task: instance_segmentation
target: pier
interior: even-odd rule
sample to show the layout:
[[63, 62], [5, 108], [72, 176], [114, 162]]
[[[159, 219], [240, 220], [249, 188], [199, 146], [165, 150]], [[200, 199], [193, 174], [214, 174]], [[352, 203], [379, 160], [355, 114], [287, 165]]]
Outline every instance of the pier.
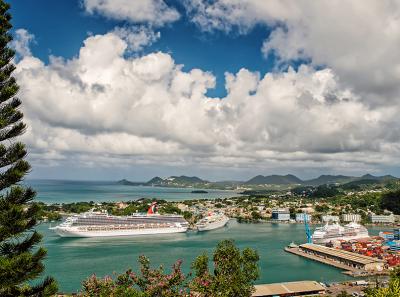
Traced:
[[353, 276], [360, 276], [382, 274], [384, 267], [384, 261], [379, 259], [358, 254], [351, 252], [326, 247], [314, 244], [304, 244], [297, 247], [286, 247], [284, 251], [297, 255], [335, 267], [344, 270], [346, 274]]

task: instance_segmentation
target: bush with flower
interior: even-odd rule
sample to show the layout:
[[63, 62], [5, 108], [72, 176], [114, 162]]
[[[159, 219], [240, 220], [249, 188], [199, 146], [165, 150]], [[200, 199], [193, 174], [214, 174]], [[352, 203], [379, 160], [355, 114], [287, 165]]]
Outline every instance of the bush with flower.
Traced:
[[231, 240], [224, 240], [219, 243], [216, 248], [213, 255], [213, 268], [210, 272], [208, 254], [199, 255], [192, 264], [192, 268], [195, 273], [184, 274], [181, 269], [182, 261], [178, 260], [172, 267], [170, 272], [167, 274], [162, 266], [154, 269], [150, 267], [150, 262], [148, 258], [144, 256], [139, 257], [139, 263], [140, 269], [138, 273], [129, 270], [124, 273], [113, 278], [108, 276], [103, 278], [99, 278], [94, 275], [90, 277], [83, 282], [83, 289], [81, 293], [81, 297], [175, 297], [179, 296], [188, 297], [209, 297], [213, 296], [236, 297], [249, 297], [254, 289], [254, 282], [259, 276], [259, 269], [257, 264], [259, 257], [256, 251], [249, 248], [240, 251]]

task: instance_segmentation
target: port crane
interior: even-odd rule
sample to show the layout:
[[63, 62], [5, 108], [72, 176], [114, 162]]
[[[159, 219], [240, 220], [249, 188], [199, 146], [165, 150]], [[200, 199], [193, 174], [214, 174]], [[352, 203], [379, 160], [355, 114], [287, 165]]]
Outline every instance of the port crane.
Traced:
[[305, 228], [307, 239], [307, 243], [312, 244], [312, 239], [311, 230], [310, 230], [307, 218], [307, 214], [305, 212], [303, 213], [304, 219]]

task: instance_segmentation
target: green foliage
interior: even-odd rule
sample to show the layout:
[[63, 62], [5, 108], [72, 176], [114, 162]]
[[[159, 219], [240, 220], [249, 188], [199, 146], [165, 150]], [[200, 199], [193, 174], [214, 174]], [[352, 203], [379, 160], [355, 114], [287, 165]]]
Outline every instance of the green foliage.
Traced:
[[183, 214], [184, 219], [188, 221], [189, 221], [193, 218], [193, 214], [189, 211], [184, 211]]
[[233, 240], [224, 240], [218, 244], [213, 256], [214, 267], [213, 272], [209, 271], [207, 254], [202, 255], [197, 258], [191, 266], [195, 271], [195, 276], [193, 280], [190, 284], [191, 291], [195, 292], [200, 296], [246, 297], [250, 296], [254, 289], [254, 282], [259, 276], [259, 269], [257, 263], [259, 259], [257, 252], [249, 248], [244, 249], [242, 252], [235, 246]]
[[315, 206], [315, 210], [318, 212], [325, 212], [329, 211], [330, 208], [329, 207], [327, 204], [323, 204], [321, 205], [317, 205]]
[[79, 202], [66, 204], [62, 204], [61, 209], [66, 212], [73, 213], [80, 213], [88, 211], [94, 207], [95, 206], [94, 202], [90, 201], [92, 202]]
[[350, 205], [353, 211], [358, 213], [361, 209], [365, 211], [368, 209], [372, 211], [377, 214], [383, 213], [381, 206], [381, 193], [368, 193], [360, 195], [342, 196], [337, 196], [330, 198], [329, 202], [335, 205]]
[[368, 288], [366, 291], [366, 296], [369, 297], [396, 297], [400, 296], [400, 267], [398, 267], [391, 273], [388, 287], [382, 288]]
[[140, 272], [138, 275], [131, 270], [127, 270], [124, 274], [119, 275], [114, 279], [109, 276], [102, 278], [98, 278], [94, 275], [83, 282], [83, 291], [80, 296], [84, 297], [156, 297], [169, 297], [188, 296], [185, 289], [187, 277], [181, 272], [181, 261], [177, 261], [173, 266], [171, 272], [166, 274], [162, 266], [153, 270], [150, 266], [150, 262], [148, 258], [144, 256], [139, 257]]
[[24, 177], [30, 169], [29, 163], [23, 159], [27, 153], [24, 145], [13, 138], [21, 135], [26, 127], [22, 121], [23, 115], [20, 109], [21, 102], [16, 96], [19, 89], [15, 79], [11, 76], [16, 67], [11, 63], [15, 52], [7, 46], [12, 39], [9, 31], [12, 27], [10, 22], [9, 5], [2, 0], [0, 0], [0, 169], [1, 167], [0, 177], [0, 296], [4, 297], [11, 296], [48, 296], [54, 294], [57, 289], [55, 281], [49, 277], [33, 286], [27, 284], [40, 276], [44, 269], [42, 262], [47, 253], [43, 248], [37, 247], [41, 240], [42, 236], [33, 230], [40, 215], [40, 208], [37, 203], [32, 203], [36, 193], [31, 189], [22, 187], [17, 185]]
[[253, 211], [251, 214], [253, 220], [257, 221], [261, 219], [262, 219], [262, 218], [261, 214], [257, 211]]
[[323, 198], [332, 197], [339, 194], [340, 193], [337, 187], [329, 185], [321, 185], [320, 187], [319, 185], [311, 195], [312, 197], [319, 198]]
[[396, 297], [400, 296], [400, 279], [393, 279], [389, 282], [389, 286], [385, 288], [382, 288], [370, 289], [366, 291], [366, 296], [369, 297]]
[[181, 210], [176, 206], [172, 203], [166, 203], [162, 205], [159, 210], [160, 213], [171, 214], [181, 214]]
[[214, 253], [213, 257], [214, 267], [213, 272], [209, 272], [209, 257], [205, 254], [198, 256], [192, 264], [194, 276], [192, 274], [184, 275], [181, 269], [181, 261], [176, 262], [169, 273], [166, 274], [162, 266], [156, 269], [151, 268], [149, 259], [144, 256], [139, 257], [139, 274], [129, 270], [124, 273], [113, 278], [108, 276], [103, 278], [99, 278], [94, 275], [87, 279], [83, 283], [83, 290], [79, 296], [86, 297], [188, 297], [190, 296], [207, 297], [221, 296], [228, 297], [250, 297], [254, 287], [253, 282], [259, 277], [259, 270], [257, 264], [259, 258], [257, 253], [251, 249], [245, 249], [241, 252], [234, 244], [233, 241], [226, 240], [219, 243]]
[[384, 194], [383, 194], [381, 202], [381, 206], [384, 210], [385, 209], [392, 211], [395, 214], [400, 214], [400, 190], [394, 190], [396, 191], [391, 191]]

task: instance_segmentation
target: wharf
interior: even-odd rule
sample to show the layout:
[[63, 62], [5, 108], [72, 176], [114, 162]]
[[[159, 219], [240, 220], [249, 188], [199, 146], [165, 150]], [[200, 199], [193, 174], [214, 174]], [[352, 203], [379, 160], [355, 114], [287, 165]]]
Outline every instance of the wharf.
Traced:
[[312, 260], [320, 262], [324, 264], [330, 265], [340, 269], [345, 270], [343, 273], [353, 277], [363, 277], [371, 275], [383, 275], [387, 274], [387, 270], [384, 269], [384, 261], [374, 258], [346, 251], [310, 244], [304, 244], [297, 247], [289, 247], [285, 248], [285, 251]]
[[[300, 256], [305, 258], [323, 263], [329, 265], [334, 266], [334, 267], [348, 271], [355, 272], [360, 271], [360, 270], [341, 263], [339, 263], [329, 259], [323, 258], [310, 254], [306, 253], [302, 251], [297, 248], [292, 248], [286, 247], [284, 250], [287, 252]], [[346, 274], [352, 275], [355, 273], [347, 273]]]

